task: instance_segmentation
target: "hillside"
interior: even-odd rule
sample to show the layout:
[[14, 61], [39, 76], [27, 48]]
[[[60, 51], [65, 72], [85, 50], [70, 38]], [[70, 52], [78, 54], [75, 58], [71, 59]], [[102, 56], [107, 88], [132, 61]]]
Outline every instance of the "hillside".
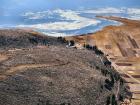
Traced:
[[5, 49], [14, 48], [31, 48], [38, 45], [58, 45], [57, 40], [56, 38], [51, 37], [42, 35], [41, 33], [36, 32], [29, 30], [23, 29], [25, 30], [19, 29], [9, 29], [4, 30], [0, 30], [0, 49], [4, 49], [7, 48]]
[[140, 21], [136, 20], [132, 20], [124, 18], [109, 16], [96, 16], [99, 18], [110, 20], [117, 21], [121, 23], [121, 25], [115, 26], [109, 26], [105, 27], [101, 30], [95, 33], [86, 34], [88, 35], [84, 36], [84, 35], [72, 37], [68, 37], [69, 40], [74, 40], [78, 43], [83, 44], [88, 44], [92, 46], [96, 46], [107, 55], [107, 58], [112, 62], [112, 66], [121, 74], [122, 78], [124, 78], [129, 86], [132, 93], [133, 93], [133, 97], [132, 98], [136, 105], [140, 105]]
[[35, 32], [31, 32], [23, 30], [0, 30], [0, 63], [0, 105], [108, 105], [111, 103], [116, 104], [116, 103], [120, 104], [122, 100], [131, 98], [131, 94], [129, 91], [129, 89], [120, 76], [113, 67], [105, 65], [104, 63], [107, 59], [102, 55], [96, 55], [95, 51], [86, 49], [80, 50], [73, 48], [65, 48], [66, 44], [56, 38], [45, 36]]

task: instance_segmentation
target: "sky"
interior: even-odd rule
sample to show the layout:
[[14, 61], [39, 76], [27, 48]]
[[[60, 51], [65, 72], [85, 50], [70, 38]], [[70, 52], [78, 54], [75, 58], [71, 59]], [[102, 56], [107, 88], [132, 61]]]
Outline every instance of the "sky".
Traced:
[[66, 9], [71, 9], [88, 8], [105, 7], [140, 7], [140, 0], [0, 0], [0, 7], [1, 7], [5, 10], [11, 9], [16, 10], [18, 11], [19, 9], [23, 10], [30, 9], [53, 9], [57, 8]]
[[0, 0], [0, 16], [4, 15], [20, 13], [24, 11], [34, 11], [45, 10], [50, 9], [48, 10], [59, 9], [70, 9], [74, 10], [79, 9], [88, 9], [106, 7], [113, 7], [117, 8], [122, 7], [126, 7], [133, 8], [131, 7], [139, 8], [140, 6], [140, 0]]

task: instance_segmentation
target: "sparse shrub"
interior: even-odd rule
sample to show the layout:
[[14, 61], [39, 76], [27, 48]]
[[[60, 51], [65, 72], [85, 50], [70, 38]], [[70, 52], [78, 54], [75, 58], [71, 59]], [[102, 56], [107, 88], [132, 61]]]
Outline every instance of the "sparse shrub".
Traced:
[[105, 81], [105, 85], [104, 85], [106, 89], [108, 89], [110, 92], [112, 89], [112, 85], [109, 79], [106, 79]]
[[108, 96], [106, 101], [106, 105], [110, 105], [111, 101], [110, 96]]
[[120, 82], [121, 87], [123, 84], [124, 86], [124, 81], [121, 77]]
[[72, 105], [69, 103], [61, 103], [63, 104], [59, 104], [62, 105]]
[[96, 67], [97, 71], [99, 68], [97, 65]]
[[47, 45], [48, 43], [48, 41], [44, 39], [43, 41], [43, 45]]
[[115, 76], [114, 77], [116, 81], [119, 81], [121, 78], [119, 74], [117, 73], [113, 75]]
[[104, 88], [104, 86], [102, 84], [101, 87], [102, 91]]
[[105, 66], [111, 66], [112, 63], [108, 60], [107, 59], [104, 63]]
[[95, 50], [95, 53], [98, 55], [103, 55], [104, 53], [100, 50], [96, 49], [98, 50]]
[[124, 99], [122, 95], [119, 95], [119, 100], [121, 101], [125, 100]]
[[111, 74], [111, 82], [113, 88], [115, 82], [113, 74]]
[[115, 94], [113, 94], [112, 97], [111, 105], [118, 105], [116, 99]]
[[88, 44], [85, 45], [85, 46], [88, 50], [92, 50], [93, 47]]
[[87, 44], [84, 46], [88, 49], [89, 48], [89, 44]]
[[101, 68], [101, 72], [104, 76], [108, 76], [106, 75], [109, 74], [108, 70], [102, 69]]
[[70, 46], [74, 46], [75, 44], [76, 43], [72, 40], [70, 40]]
[[38, 41], [36, 37], [31, 37], [33, 38], [29, 38], [29, 41], [33, 44], [38, 44]]
[[65, 103], [61, 103], [60, 105], [65, 105]]
[[96, 49], [97, 51], [97, 46], [96, 45], [94, 46], [93, 47], [94, 52]]
[[83, 47], [86, 48], [86, 44], [84, 44]]
[[62, 37], [57, 37], [57, 40], [62, 40]]
[[56, 39], [62, 43], [66, 43], [67, 42], [65, 38], [61, 37], [56, 37], [58, 38]]

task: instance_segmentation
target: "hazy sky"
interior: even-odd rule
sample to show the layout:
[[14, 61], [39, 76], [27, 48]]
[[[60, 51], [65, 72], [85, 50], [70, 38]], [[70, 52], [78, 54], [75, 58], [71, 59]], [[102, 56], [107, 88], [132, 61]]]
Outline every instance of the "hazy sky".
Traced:
[[31, 9], [35, 10], [44, 9], [54, 9], [58, 8], [65, 9], [71, 9], [88, 8], [105, 7], [140, 7], [140, 0], [0, 0], [0, 7], [4, 9], [2, 10], [17, 10], [18, 12], [19, 8], [21, 10]]

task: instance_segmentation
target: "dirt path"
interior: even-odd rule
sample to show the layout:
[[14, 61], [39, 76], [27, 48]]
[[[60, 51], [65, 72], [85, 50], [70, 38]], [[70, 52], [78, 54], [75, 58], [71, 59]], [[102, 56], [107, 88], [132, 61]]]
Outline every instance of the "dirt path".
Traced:
[[0, 62], [4, 61], [8, 59], [8, 56], [1, 54], [0, 55]]
[[23, 72], [30, 69], [31, 68], [47, 67], [60, 66], [66, 65], [70, 62], [64, 62], [66, 63], [62, 62], [59, 61], [60, 62], [56, 61], [58, 62], [50, 62], [46, 64], [23, 64], [12, 67], [9, 68], [11, 69], [5, 70], [7, 71], [1, 74], [3, 75], [0, 75], [0, 80], [4, 80], [9, 76], [15, 75], [16, 74], [20, 72]]

